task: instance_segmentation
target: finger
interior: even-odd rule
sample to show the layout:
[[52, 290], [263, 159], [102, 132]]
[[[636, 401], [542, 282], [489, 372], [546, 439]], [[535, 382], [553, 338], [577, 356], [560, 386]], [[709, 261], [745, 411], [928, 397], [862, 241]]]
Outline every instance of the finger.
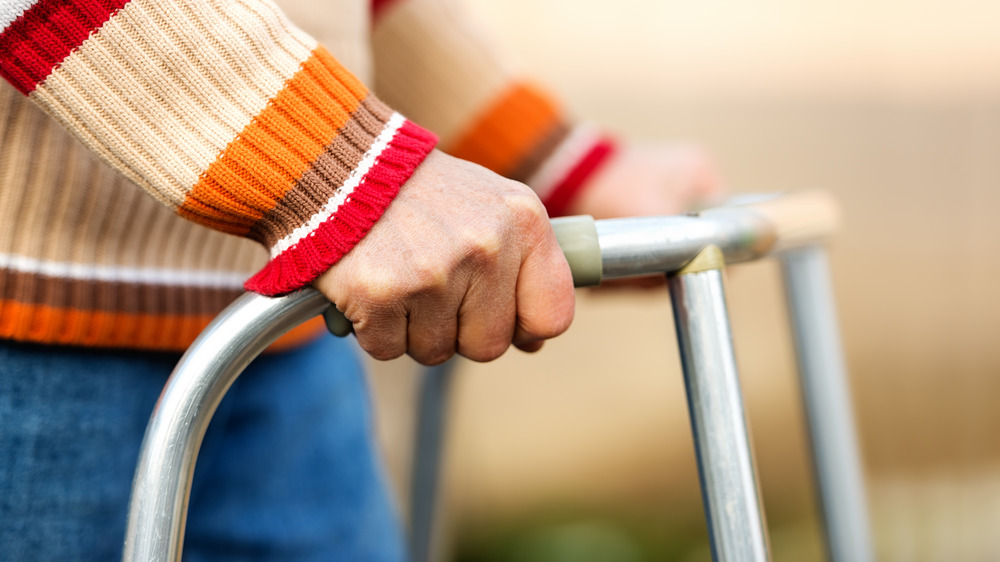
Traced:
[[455, 354], [457, 336], [459, 297], [435, 292], [436, 293], [416, 298], [411, 306], [407, 329], [407, 353], [418, 362], [427, 366], [441, 364]]
[[527, 343], [519, 344], [514, 344], [520, 351], [528, 353], [534, 353], [542, 349], [545, 341], [536, 341]]
[[572, 278], [569, 267], [563, 254], [556, 243], [554, 235], [549, 235], [533, 248], [522, 264], [517, 280], [516, 295], [517, 323], [513, 340], [518, 346], [551, 338], [563, 333], [572, 322], [575, 303]]
[[516, 303], [514, 293], [517, 281], [516, 271], [511, 269], [508, 275], [500, 275], [495, 271], [483, 275], [470, 288], [460, 309], [458, 331], [458, 353], [472, 360], [482, 362], [491, 361], [501, 356], [507, 349], [513, 340], [517, 315]]
[[407, 316], [401, 306], [367, 312], [358, 318], [352, 320], [356, 336], [360, 346], [372, 357], [379, 360], [388, 360], [397, 358], [403, 355], [407, 349]]

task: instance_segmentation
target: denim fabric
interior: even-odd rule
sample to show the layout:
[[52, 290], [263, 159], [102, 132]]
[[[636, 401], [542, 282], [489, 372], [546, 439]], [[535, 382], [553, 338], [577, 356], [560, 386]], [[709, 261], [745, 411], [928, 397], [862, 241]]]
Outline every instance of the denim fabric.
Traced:
[[[367, 389], [355, 351], [348, 341], [326, 337], [299, 350], [260, 357], [236, 382], [220, 406], [203, 443], [194, 478], [183, 557], [189, 561], [399, 561], [404, 559], [401, 533], [386, 490], [371, 435]], [[0, 342], [0, 561], [106, 561], [120, 559], [131, 481], [145, 424], [177, 355], [96, 351]]]

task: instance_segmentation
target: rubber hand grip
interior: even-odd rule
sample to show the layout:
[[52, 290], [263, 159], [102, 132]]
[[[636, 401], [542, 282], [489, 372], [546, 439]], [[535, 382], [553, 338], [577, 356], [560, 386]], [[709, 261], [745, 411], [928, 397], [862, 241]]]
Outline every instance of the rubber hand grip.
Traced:
[[336, 306], [331, 303], [329, 307], [323, 313], [324, 319], [329, 332], [334, 335], [340, 337], [347, 337], [353, 330], [353, 325]]

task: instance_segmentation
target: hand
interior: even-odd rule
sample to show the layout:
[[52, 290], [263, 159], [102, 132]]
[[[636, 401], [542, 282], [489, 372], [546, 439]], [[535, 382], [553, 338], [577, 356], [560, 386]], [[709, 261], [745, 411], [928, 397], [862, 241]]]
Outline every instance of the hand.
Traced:
[[594, 175], [569, 207], [567, 214], [589, 214], [597, 219], [647, 215], [671, 215], [686, 212], [693, 207], [721, 199], [724, 190], [709, 158], [702, 150], [690, 145], [623, 143], [611, 157]]
[[557, 244], [544, 209], [536, 196], [524, 185], [501, 178], [486, 169], [435, 151], [419, 166], [380, 219], [362, 241], [313, 284], [350, 319], [361, 347], [377, 359], [392, 359], [406, 353], [425, 365], [441, 363], [456, 353], [477, 361], [489, 361], [501, 356], [512, 343], [525, 351], [537, 351], [544, 340], [566, 331], [573, 317], [574, 297], [570, 270]]

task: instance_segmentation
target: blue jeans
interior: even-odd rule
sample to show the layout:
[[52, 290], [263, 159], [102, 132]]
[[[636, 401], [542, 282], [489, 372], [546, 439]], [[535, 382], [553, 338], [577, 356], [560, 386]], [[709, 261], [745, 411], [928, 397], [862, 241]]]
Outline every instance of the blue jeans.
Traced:
[[[400, 528], [387, 493], [371, 433], [367, 388], [355, 351], [349, 341], [326, 337], [292, 352], [262, 356], [247, 369], [223, 400], [204, 440], [194, 476], [183, 558], [189, 561], [399, 561], [405, 559]], [[139, 447], [150, 412], [178, 355], [92, 350], [26, 345], [0, 341], [0, 561], [119, 560], [124, 539], [127, 505]]]

